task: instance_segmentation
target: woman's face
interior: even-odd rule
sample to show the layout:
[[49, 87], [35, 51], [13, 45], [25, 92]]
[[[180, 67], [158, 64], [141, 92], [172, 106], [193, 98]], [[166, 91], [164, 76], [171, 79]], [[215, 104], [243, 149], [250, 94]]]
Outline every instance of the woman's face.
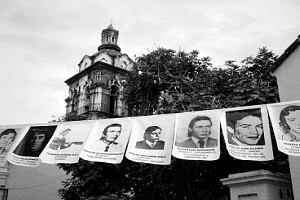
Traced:
[[15, 135], [14, 133], [9, 133], [5, 135], [3, 135], [1, 136], [0, 141], [0, 149], [1, 147], [4, 148], [10, 144], [11, 144], [14, 139]]
[[300, 110], [294, 110], [296, 111], [291, 111], [290, 110], [289, 115], [288, 115], [284, 117], [287, 124], [290, 128], [290, 130], [296, 133], [300, 134]]

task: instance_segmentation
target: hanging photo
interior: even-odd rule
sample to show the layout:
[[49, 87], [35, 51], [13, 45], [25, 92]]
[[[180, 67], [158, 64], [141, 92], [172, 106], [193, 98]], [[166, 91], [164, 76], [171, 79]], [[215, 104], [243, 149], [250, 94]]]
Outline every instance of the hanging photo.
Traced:
[[278, 148], [281, 152], [294, 156], [300, 156], [300, 101], [294, 101], [290, 102], [286, 102], [267, 105], [273, 129], [275, 135]]
[[155, 164], [165, 165], [170, 164], [171, 160], [171, 154], [173, 142], [175, 115], [154, 115], [150, 116], [138, 117], [134, 119], [134, 122], [131, 135], [126, 153], [126, 157], [130, 160], [138, 162], [150, 163]]
[[236, 158], [243, 160], [250, 160], [261, 161], [272, 160], [273, 158], [272, 146], [270, 134], [269, 124], [266, 106], [252, 106], [250, 107], [245, 107], [226, 109], [221, 113], [221, 118], [222, 130], [226, 145], [228, 151], [230, 155]]
[[10, 126], [0, 126], [0, 166], [5, 166], [7, 165], [7, 161], [6, 157], [8, 154], [12, 146], [26, 126], [27, 125], [12, 125]]
[[9, 162], [16, 165], [21, 165], [30, 167], [34, 167], [38, 166], [41, 162], [41, 160], [39, 157], [42, 152], [52, 136], [57, 127], [57, 124], [53, 125], [47, 125], [49, 124], [45, 125], [41, 125], [31, 126], [24, 130], [24, 131], [21, 136], [21, 141], [18, 142], [17, 146], [13, 149], [12, 154], [8, 159]]
[[44, 150], [40, 156], [43, 163], [55, 164], [58, 163], [77, 163], [79, 159], [79, 153], [81, 152], [84, 143], [94, 127], [95, 121], [85, 120], [86, 121], [65, 122], [59, 125], [56, 130], [53, 136]]
[[174, 144], [172, 154], [173, 156], [181, 159], [194, 160], [217, 160], [220, 156], [220, 114], [221, 110], [213, 110], [209, 111], [204, 111], [176, 114], [175, 137]]
[[125, 151], [126, 147], [129, 137], [132, 125], [132, 118], [118, 118], [116, 119], [112, 119], [98, 120], [95, 127], [90, 135], [87, 140], [80, 155], [81, 158], [90, 161], [112, 163], [119, 163], [122, 161]]

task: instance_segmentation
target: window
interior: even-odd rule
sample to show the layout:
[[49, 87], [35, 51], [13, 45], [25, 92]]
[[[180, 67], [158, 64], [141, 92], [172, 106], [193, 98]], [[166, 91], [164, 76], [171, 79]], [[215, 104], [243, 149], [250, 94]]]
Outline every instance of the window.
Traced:
[[109, 112], [110, 114], [114, 114], [115, 112], [115, 110], [117, 106], [116, 103], [117, 105], [117, 100], [119, 92], [119, 90], [118, 86], [114, 85], [113, 84], [111, 88], [110, 99], [110, 103]]
[[127, 64], [124, 60], [121, 65], [122, 68], [125, 69], [127, 68]]
[[101, 81], [102, 77], [102, 73], [101, 70], [96, 70], [98, 71], [94, 71], [93, 74], [92, 79], [94, 79], [96, 81]]
[[7, 200], [8, 189], [4, 188], [0, 188], [0, 200]]
[[101, 62], [108, 63], [108, 62], [104, 57], [103, 59], [102, 57]]

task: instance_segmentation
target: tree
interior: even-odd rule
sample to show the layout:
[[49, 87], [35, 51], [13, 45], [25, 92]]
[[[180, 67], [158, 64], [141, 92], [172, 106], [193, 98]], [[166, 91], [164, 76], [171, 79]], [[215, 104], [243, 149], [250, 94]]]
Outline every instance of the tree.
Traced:
[[[187, 53], [161, 48], [137, 58], [137, 64], [130, 75], [125, 93], [130, 116], [138, 116], [214, 109], [258, 104], [273, 103], [278, 101], [278, 92], [275, 78], [265, 73], [278, 57], [264, 47], [258, 50], [256, 57], [249, 56], [239, 65], [234, 61], [226, 61], [224, 67], [213, 68], [209, 57], [198, 58], [200, 52], [194, 51]], [[68, 165], [59, 164], [65, 171], [72, 174], [72, 178], [65, 182], [64, 188], [60, 189], [60, 195], [65, 199], [83, 199], [88, 196], [101, 195], [113, 195], [119, 197], [134, 199], [200, 199], [220, 200], [228, 196], [228, 188], [222, 186], [220, 179], [226, 177], [230, 174], [253, 170], [262, 169], [284, 172], [288, 169], [286, 156], [278, 151], [274, 142], [274, 148], [275, 160], [266, 162], [244, 161], [235, 159], [228, 155], [223, 138], [221, 144], [221, 156], [219, 160], [210, 162], [200, 161], [191, 161], [172, 158], [171, 165], [163, 166], [131, 162], [125, 158], [121, 164], [115, 165], [103, 163], [90, 162], [82, 160], [77, 164]]]

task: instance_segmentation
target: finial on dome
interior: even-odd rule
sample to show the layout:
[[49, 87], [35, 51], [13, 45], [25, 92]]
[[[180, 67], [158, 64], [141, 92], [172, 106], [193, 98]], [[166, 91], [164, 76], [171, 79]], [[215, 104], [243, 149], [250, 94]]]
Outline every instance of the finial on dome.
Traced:
[[113, 23], [111, 18], [110, 21], [110, 25], [108, 27], [109, 29], [113, 29], [113, 24], [112, 26]]
[[121, 51], [120, 46], [119, 48], [117, 44], [119, 33], [119, 31], [114, 29], [112, 25], [112, 19], [110, 24], [107, 29], [103, 29], [102, 31], [101, 38], [101, 42], [102, 44], [98, 47], [98, 51], [110, 49], [113, 50], [120, 52]]

